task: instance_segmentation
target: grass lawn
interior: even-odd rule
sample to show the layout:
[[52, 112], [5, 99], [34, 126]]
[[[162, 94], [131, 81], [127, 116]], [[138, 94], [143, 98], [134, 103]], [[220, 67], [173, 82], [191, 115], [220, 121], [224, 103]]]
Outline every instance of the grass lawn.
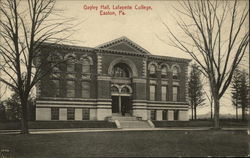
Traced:
[[0, 135], [0, 149], [8, 149], [12, 152], [11, 156], [15, 158], [46, 158], [50, 157], [55, 158], [88, 157], [134, 157], [145, 156], [155, 157], [159, 156], [168, 157], [179, 156], [183, 157], [206, 156], [248, 156], [248, 143], [249, 139], [246, 131], [125, 131], [123, 132], [102, 132], [80, 133], [42, 134], [44, 135]]

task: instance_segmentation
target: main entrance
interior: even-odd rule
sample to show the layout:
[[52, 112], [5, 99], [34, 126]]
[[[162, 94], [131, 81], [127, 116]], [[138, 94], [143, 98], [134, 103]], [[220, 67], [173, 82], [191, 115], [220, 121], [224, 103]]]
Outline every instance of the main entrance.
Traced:
[[130, 115], [131, 113], [132, 108], [131, 107], [131, 97], [129, 96], [124, 96], [120, 95], [122, 96], [112, 96], [112, 113], [116, 113], [124, 115]]

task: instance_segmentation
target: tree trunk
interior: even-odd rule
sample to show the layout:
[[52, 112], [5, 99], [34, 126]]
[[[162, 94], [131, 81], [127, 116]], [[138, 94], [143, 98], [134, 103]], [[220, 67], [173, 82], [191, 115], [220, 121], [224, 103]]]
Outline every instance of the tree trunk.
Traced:
[[28, 122], [28, 114], [27, 103], [28, 97], [26, 98], [27, 97], [21, 99], [22, 114], [21, 123], [21, 134], [27, 134], [29, 133]]
[[194, 117], [193, 112], [193, 105], [191, 105], [191, 113], [192, 119], [193, 121], [193, 115]]
[[238, 108], [236, 104], [236, 118], [238, 121]]
[[215, 129], [219, 129], [220, 128], [219, 119], [219, 109], [220, 107], [219, 96], [215, 94], [214, 97], [214, 127]]
[[245, 107], [246, 106], [242, 105], [242, 120], [243, 120], [247, 119], [245, 117]]
[[197, 119], [196, 110], [196, 106], [194, 106], [194, 119], [196, 120]]
[[213, 117], [213, 106], [212, 108], [213, 104], [211, 99], [210, 105], [211, 111], [211, 120]]

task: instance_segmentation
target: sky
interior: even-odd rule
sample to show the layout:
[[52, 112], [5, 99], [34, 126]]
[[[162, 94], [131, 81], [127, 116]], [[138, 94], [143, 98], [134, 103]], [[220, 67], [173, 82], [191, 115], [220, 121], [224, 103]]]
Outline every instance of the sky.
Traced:
[[[170, 45], [169, 35], [170, 35], [165, 26], [164, 23], [177, 34], [181, 34], [180, 30], [177, 29], [176, 21], [178, 17], [175, 8], [180, 8], [178, 2], [174, 1], [119, 1], [58, 1], [56, 7], [64, 10], [66, 17], [72, 17], [77, 19], [77, 22], [81, 21], [82, 23], [76, 27], [79, 28], [71, 38], [78, 40], [75, 44], [81, 46], [93, 47], [120, 37], [125, 36], [155, 55], [178, 57], [192, 59], [189, 55]], [[227, 91], [223, 98], [221, 100], [221, 106], [220, 113], [225, 114], [229, 113], [234, 115], [235, 111], [230, 99], [230, 91]], [[119, 10], [112, 9], [118, 5], [121, 6], [131, 6], [133, 10], [123, 10], [126, 15], [119, 15]], [[209, 106], [208, 106], [197, 109], [199, 114], [205, 114], [209, 112]], [[100, 15], [101, 10], [110, 12], [114, 11], [117, 15]], [[152, 7], [148, 10], [140, 10], [134, 8], [142, 5], [146, 7]], [[109, 5], [109, 10], [102, 9], [101, 5], [105, 6]]]
[[[164, 23], [179, 36], [182, 36], [181, 32], [177, 29], [176, 20], [178, 20], [177, 11], [173, 8], [180, 8], [180, 7], [177, 1], [164, 1], [162, 0], [158, 1], [154, 0], [148, 1], [141, 1], [139, 0], [135, 1], [123, 0], [105, 1], [79, 0], [75, 1], [71, 0], [57, 0], [55, 7], [57, 9], [63, 10], [63, 17], [67, 18], [76, 19], [73, 23], [77, 26], [73, 29], [76, 29], [75, 33], [70, 37], [72, 40], [76, 40], [73, 44], [78, 46], [93, 47], [120, 37], [125, 36], [150, 52], [155, 55], [178, 57], [191, 59], [191, 57], [187, 54], [174, 47], [170, 46], [169, 33]], [[228, 91], [221, 101], [221, 113], [234, 113], [234, 109], [230, 100], [230, 92]], [[131, 6], [133, 9], [118, 11], [122, 9], [113, 9], [113, 7], [126, 6]], [[206, 114], [209, 110], [209, 106], [204, 108], [199, 108], [199, 114]], [[99, 15], [106, 11], [115, 12], [116, 15]], [[109, 6], [109, 9], [105, 9], [101, 8], [102, 5], [106, 7]], [[140, 7], [148, 8], [148, 10], [144, 9], [140, 9]], [[248, 59], [244, 62], [248, 63]]]

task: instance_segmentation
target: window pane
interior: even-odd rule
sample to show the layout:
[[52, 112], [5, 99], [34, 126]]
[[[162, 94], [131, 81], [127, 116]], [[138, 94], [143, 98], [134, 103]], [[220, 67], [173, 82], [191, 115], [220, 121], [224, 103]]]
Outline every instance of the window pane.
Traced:
[[67, 81], [67, 97], [75, 97], [75, 81]]
[[163, 66], [161, 71], [162, 75], [167, 75], [167, 70], [166, 66]]
[[59, 120], [59, 108], [51, 108], [51, 120]]
[[118, 63], [120, 64], [115, 65], [113, 69], [113, 76], [116, 77], [130, 77], [129, 70], [128, 66], [127, 65], [123, 63]]
[[83, 59], [82, 60], [82, 72], [85, 73], [90, 73], [90, 63], [89, 59], [85, 58]]
[[75, 70], [75, 64], [71, 62], [68, 62], [67, 65], [67, 72], [74, 72]]
[[151, 110], [150, 113], [151, 120], [156, 120], [156, 110]]
[[127, 87], [123, 87], [121, 91], [121, 93], [129, 93], [130, 91]]
[[82, 65], [82, 72], [85, 73], [90, 73], [90, 65]]
[[59, 83], [60, 85], [59, 80], [52, 80], [52, 84], [53, 84], [52, 88], [54, 92], [54, 95], [52, 96], [57, 97], [60, 95], [60, 87]]
[[75, 110], [74, 108], [67, 108], [67, 120], [74, 120]]
[[173, 67], [173, 79], [178, 79], [178, 72], [179, 74], [178, 69], [175, 65], [175, 67]]
[[150, 74], [155, 74], [156, 70], [156, 69], [155, 65], [151, 65], [150, 68]]
[[162, 94], [161, 100], [163, 101], [166, 101], [167, 99], [167, 87], [166, 86], [162, 86], [162, 92], [161, 90]]
[[155, 86], [154, 85], [150, 85], [150, 100], [155, 100]]
[[178, 87], [173, 87], [173, 101], [178, 101]]
[[82, 97], [85, 98], [90, 98], [90, 83], [88, 82], [82, 82]]
[[178, 120], [179, 116], [179, 110], [174, 110], [174, 120]]
[[162, 119], [164, 120], [168, 120], [168, 110], [163, 110], [162, 113]]
[[90, 110], [88, 108], [84, 108], [83, 110], [82, 108], [82, 119], [85, 120], [89, 120], [90, 118]]
[[111, 86], [111, 92], [114, 93], [119, 93], [119, 91], [117, 87], [113, 86], [112, 88]]

